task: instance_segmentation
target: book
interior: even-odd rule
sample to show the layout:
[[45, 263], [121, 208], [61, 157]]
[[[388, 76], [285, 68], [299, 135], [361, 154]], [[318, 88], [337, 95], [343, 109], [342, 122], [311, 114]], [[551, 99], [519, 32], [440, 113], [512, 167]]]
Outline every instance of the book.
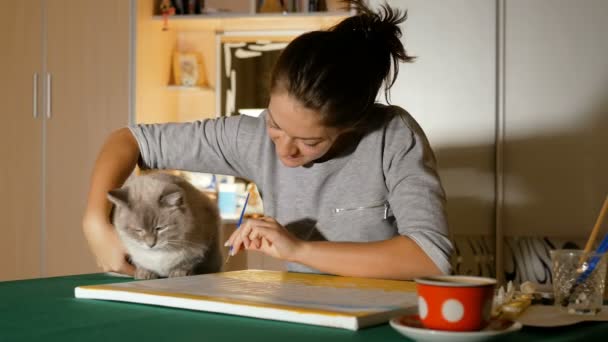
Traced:
[[257, 270], [243, 270], [182, 277], [128, 282], [99, 285], [79, 286], [75, 288], [75, 298], [81, 298], [118, 301], [170, 307], [308, 324], [354, 330], [388, 322], [390, 318], [403, 314], [418, 304], [414, 283], [408, 281], [386, 280], [288, 272]]

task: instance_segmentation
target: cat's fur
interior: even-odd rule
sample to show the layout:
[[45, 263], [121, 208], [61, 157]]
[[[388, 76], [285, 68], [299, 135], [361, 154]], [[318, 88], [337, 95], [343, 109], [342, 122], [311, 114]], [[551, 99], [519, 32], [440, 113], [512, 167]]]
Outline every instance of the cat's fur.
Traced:
[[173, 277], [216, 272], [220, 270], [222, 261], [218, 238], [221, 221], [217, 206], [204, 194], [181, 177], [163, 173], [153, 173], [130, 178], [123, 187], [109, 191], [107, 198], [115, 205], [112, 217], [113, 223], [136, 269], [135, 279], [151, 279], [161, 277]]

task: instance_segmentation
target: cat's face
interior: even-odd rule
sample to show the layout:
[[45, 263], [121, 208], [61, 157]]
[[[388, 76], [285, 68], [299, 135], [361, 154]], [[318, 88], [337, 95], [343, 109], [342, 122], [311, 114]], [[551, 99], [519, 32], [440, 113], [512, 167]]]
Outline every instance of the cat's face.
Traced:
[[144, 186], [139, 187], [137, 183], [123, 188], [110, 191], [107, 198], [115, 205], [114, 225], [123, 239], [125, 238], [144, 249], [166, 249], [177, 248], [183, 245], [186, 240], [192, 224], [188, 209], [184, 200], [184, 195], [179, 188]]

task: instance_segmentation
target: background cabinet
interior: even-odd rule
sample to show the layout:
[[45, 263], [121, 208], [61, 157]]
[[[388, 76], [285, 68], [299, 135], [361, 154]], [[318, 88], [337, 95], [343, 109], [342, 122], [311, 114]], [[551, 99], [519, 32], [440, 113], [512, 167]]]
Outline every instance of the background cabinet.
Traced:
[[101, 145], [111, 131], [128, 124], [130, 115], [131, 41], [131, 17], [132, 1], [116, 0], [103, 1], [39, 0], [26, 0], [16, 2], [3, 10], [0, 16], [0, 43], [5, 51], [0, 57], [1, 112], [0, 139], [0, 152], [3, 157], [0, 178], [0, 216], [4, 220], [0, 245], [0, 280], [90, 272], [98, 270], [82, 235], [81, 224], [92, 166]]
[[[608, 148], [608, 58], [608, 41], [605, 37], [608, 30], [608, 2], [601, 0], [570, 1], [566, 0], [502, 0], [496, 1], [474, 0], [436, 1], [422, 0], [388, 0], [389, 5], [408, 10], [409, 18], [403, 25], [403, 41], [409, 53], [419, 57], [415, 63], [403, 67], [392, 91], [392, 102], [409, 110], [425, 130], [437, 154], [439, 169], [448, 197], [448, 218], [458, 251], [454, 262], [459, 273], [493, 275], [514, 281], [529, 280], [542, 283], [551, 282], [548, 249], [566, 246], [583, 248], [608, 190], [608, 161], [605, 156]], [[369, 0], [376, 7], [384, 1]]]
[[[447, 196], [447, 210], [452, 239], [456, 242], [457, 251], [453, 263], [456, 273], [494, 276], [495, 272], [496, 139], [497, 67], [497, 5], [495, 1], [471, 0], [442, 1], [438, 0], [388, 0], [389, 5], [408, 11], [408, 20], [401, 25], [403, 32], [402, 41], [408, 53], [417, 57], [414, 63], [401, 65], [398, 77], [391, 91], [392, 103], [406, 108], [421, 125], [429, 139], [437, 158], [439, 171]], [[384, 1], [370, 0], [372, 6], [380, 6]]]
[[36, 85], [39, 83], [42, 63], [42, 9], [39, 1], [27, 0], [13, 3], [12, 6], [0, 12], [0, 41], [3, 51], [0, 55], [0, 102], [2, 106], [0, 110], [0, 216], [2, 220], [0, 243], [0, 279], [6, 279], [32, 277], [40, 275], [41, 256], [40, 251], [41, 244], [42, 168], [42, 137], [43, 129], [39, 111]]

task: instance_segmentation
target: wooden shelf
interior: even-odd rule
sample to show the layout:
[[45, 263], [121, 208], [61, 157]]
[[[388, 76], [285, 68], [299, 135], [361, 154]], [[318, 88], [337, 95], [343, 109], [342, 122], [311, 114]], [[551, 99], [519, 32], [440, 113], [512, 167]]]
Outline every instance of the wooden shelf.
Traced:
[[[169, 20], [190, 20], [192, 19], [201, 20], [223, 18], [243, 18], [288, 17], [292, 18], [295, 17], [339, 16], [347, 16], [351, 14], [349, 11], [320, 11], [318, 12], [290, 12], [282, 13], [278, 12], [268, 13], [258, 13], [234, 12], [222, 12], [203, 14], [198, 14], [176, 15], [169, 16]], [[162, 15], [155, 15], [152, 17], [156, 20], [163, 20]]]
[[[186, 31], [213, 30], [218, 31], [246, 31], [267, 29], [271, 27], [275, 30], [302, 29], [303, 30], [324, 28], [331, 27], [341, 20], [351, 15], [351, 13], [346, 11], [334, 11], [328, 12], [288, 13], [287, 14], [277, 13], [248, 14], [246, 13], [222, 13], [202, 15], [175, 15], [168, 18], [168, 29], [181, 32]], [[163, 20], [162, 16], [153, 16], [152, 20], [162, 26]]]
[[[332, 10], [324, 12], [280, 13], [246, 13], [246, 9], [236, 12], [222, 12], [197, 15], [173, 15], [168, 18], [168, 30], [163, 30], [164, 22], [162, 15], [152, 15], [159, 4], [154, 0], [138, 0], [138, 9], [136, 52], [136, 87], [137, 91], [136, 102], [136, 121], [142, 123], [188, 121], [199, 119], [203, 114], [213, 118], [219, 111], [216, 94], [220, 90], [215, 83], [217, 70], [219, 66], [218, 39], [228, 40], [235, 35], [241, 41], [243, 36], [261, 36], [274, 38], [287, 37], [292, 38], [304, 32], [329, 28], [355, 13], [348, 11]], [[175, 51], [196, 51], [202, 54], [209, 83], [209, 87], [185, 87], [177, 85], [170, 71], [173, 61], [173, 53]]]
[[214, 88], [210, 87], [191, 86], [173, 85], [169, 85], [168, 84], [167, 89], [171, 90], [182, 91], [191, 91], [210, 92], [214, 92], [215, 90]]

